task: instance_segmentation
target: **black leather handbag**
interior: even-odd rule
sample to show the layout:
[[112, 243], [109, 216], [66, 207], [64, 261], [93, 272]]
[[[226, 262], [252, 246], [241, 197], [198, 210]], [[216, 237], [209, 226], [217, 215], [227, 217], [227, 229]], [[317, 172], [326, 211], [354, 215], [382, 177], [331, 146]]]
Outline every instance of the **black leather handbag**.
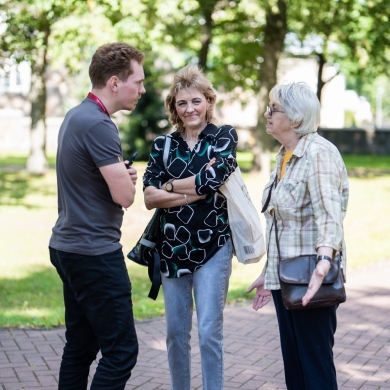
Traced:
[[154, 300], [157, 298], [161, 282], [160, 267], [160, 255], [156, 247], [159, 237], [161, 226], [161, 218], [164, 213], [164, 209], [157, 208], [139, 240], [133, 249], [128, 253], [127, 257], [131, 260], [140, 265], [148, 267], [148, 272], [149, 278], [152, 284], [148, 297]]
[[[346, 302], [346, 294], [344, 284], [345, 282], [342, 267], [341, 257], [339, 253], [332, 261], [328, 274], [326, 275], [320, 288], [310, 301], [306, 306], [302, 306], [302, 298], [306, 293], [313, 272], [316, 266], [317, 260], [317, 255], [302, 255], [297, 257], [286, 259], [282, 259], [280, 249], [276, 218], [274, 212], [273, 217], [278, 255], [278, 270], [282, 297], [284, 305], [288, 310], [293, 310], [312, 309], [330, 306], [341, 303]], [[264, 205], [262, 210], [263, 214], [267, 208], [270, 201], [273, 187], [277, 184], [277, 175], [274, 181], [270, 188]]]
[[155, 248], [157, 244], [159, 235], [160, 226], [160, 219], [163, 214], [163, 209], [157, 208], [154, 213], [151, 219], [148, 223], [141, 237], [136, 244], [132, 250], [128, 253], [127, 257], [131, 260], [140, 265], [148, 267], [149, 264], [153, 257], [152, 252]]
[[342, 268], [341, 256], [339, 254], [333, 259], [328, 273], [323, 280], [321, 287], [306, 306], [302, 306], [302, 299], [306, 292], [313, 272], [316, 266], [317, 260], [317, 255], [302, 255], [297, 257], [286, 259], [281, 259], [276, 219], [274, 214], [274, 222], [277, 248], [278, 250], [278, 268], [282, 297], [284, 305], [288, 310], [294, 310], [311, 309], [325, 307], [345, 302], [346, 298]]
[[[159, 240], [159, 236], [161, 227], [161, 219], [164, 214], [164, 209], [156, 208], [155, 212], [152, 217], [134, 248], [128, 253], [127, 257], [131, 260], [140, 265], [148, 267], [148, 274], [149, 278], [152, 283], [148, 297], [154, 300], [157, 298], [161, 283], [161, 261], [159, 252], [156, 246]], [[165, 136], [163, 151], [163, 159], [164, 167], [166, 170], [168, 157], [170, 151], [171, 139], [170, 134]]]

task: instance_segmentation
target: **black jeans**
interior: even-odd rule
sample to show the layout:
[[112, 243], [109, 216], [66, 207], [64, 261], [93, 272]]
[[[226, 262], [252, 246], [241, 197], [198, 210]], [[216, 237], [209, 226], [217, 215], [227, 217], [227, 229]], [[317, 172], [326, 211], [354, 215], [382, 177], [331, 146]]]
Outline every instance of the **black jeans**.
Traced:
[[121, 249], [107, 254], [96, 256], [89, 256], [65, 252], [49, 248], [51, 260], [62, 280], [65, 307], [66, 339], [60, 370], [58, 390], [86, 390], [90, 366], [100, 349], [102, 356], [98, 364], [90, 389], [95, 390], [123, 390], [136, 363], [138, 352], [138, 344], [133, 315], [131, 296], [131, 285]]
[[281, 290], [272, 290], [272, 294], [278, 319], [282, 354], [283, 358], [286, 384], [288, 390], [337, 390], [336, 370], [334, 365], [333, 354], [334, 336], [337, 325], [336, 310], [338, 305], [316, 309], [298, 310], [287, 310], [282, 302]]

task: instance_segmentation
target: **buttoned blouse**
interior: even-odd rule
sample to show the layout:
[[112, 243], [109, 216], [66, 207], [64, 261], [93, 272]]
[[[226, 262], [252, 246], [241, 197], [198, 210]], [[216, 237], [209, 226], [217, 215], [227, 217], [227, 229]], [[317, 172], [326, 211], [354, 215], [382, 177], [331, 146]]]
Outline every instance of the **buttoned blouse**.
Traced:
[[349, 188], [346, 168], [338, 149], [331, 143], [316, 133], [310, 133], [301, 138], [292, 156], [286, 166], [285, 176], [279, 181], [274, 179], [280, 176], [281, 165], [285, 152], [285, 147], [281, 147], [276, 159], [276, 166], [271, 175], [270, 180], [265, 187], [262, 200], [263, 208], [270, 190], [272, 190], [271, 199], [264, 213], [266, 220], [267, 259], [264, 288], [273, 290], [280, 289], [277, 267], [278, 257], [273, 221], [272, 210], [274, 210], [278, 226], [278, 236], [280, 244], [281, 257], [285, 259], [302, 255], [315, 254], [318, 247], [324, 246], [333, 248], [334, 253], [341, 252], [344, 277], [346, 269], [346, 251], [344, 239], [343, 222], [346, 213], [349, 194]]
[[[219, 127], [209, 123], [199, 136], [199, 141], [191, 151], [177, 130], [168, 136], [172, 137], [166, 171], [163, 161], [164, 136], [157, 137], [153, 142], [149, 161], [143, 179], [144, 187], [151, 186], [159, 188], [168, 180], [185, 178], [195, 175], [195, 190], [198, 195], [206, 195], [206, 198], [186, 205], [168, 208], [164, 208], [164, 215], [162, 219], [162, 234], [160, 234], [159, 249], [162, 262], [162, 272], [167, 277], [173, 278], [194, 272], [202, 266], [224, 245], [231, 235], [228, 218], [226, 199], [218, 190], [237, 166], [236, 161], [237, 132], [232, 126], [226, 125]], [[214, 156], [217, 161], [206, 171], [206, 166]]]

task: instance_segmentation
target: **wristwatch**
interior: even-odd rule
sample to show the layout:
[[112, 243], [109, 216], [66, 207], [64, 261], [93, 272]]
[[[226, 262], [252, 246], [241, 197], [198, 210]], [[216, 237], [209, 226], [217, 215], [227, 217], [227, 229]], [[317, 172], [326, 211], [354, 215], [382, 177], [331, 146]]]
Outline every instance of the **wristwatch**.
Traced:
[[332, 259], [330, 257], [323, 255], [318, 255], [316, 261], [317, 259], [317, 262], [321, 260], [329, 260], [327, 261], [332, 262]]
[[169, 179], [167, 183], [165, 185], [165, 190], [168, 192], [173, 192], [174, 190], [173, 181], [176, 179]]

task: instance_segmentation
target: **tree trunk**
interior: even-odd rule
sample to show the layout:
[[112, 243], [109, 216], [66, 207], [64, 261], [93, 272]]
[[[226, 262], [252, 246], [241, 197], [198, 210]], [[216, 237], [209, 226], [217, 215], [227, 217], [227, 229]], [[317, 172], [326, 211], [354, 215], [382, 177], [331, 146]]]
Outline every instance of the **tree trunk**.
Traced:
[[325, 84], [325, 83], [322, 76], [325, 63], [326, 63], [324, 55], [321, 53], [317, 53], [319, 68], [318, 67], [317, 84], [317, 95], [319, 102], [321, 102], [321, 98], [322, 90]]
[[264, 114], [269, 101], [269, 93], [272, 88], [277, 82], [277, 69], [279, 60], [283, 50], [285, 37], [287, 30], [286, 0], [277, 0], [277, 8], [267, 8], [266, 23], [264, 32], [263, 51], [263, 56], [264, 60], [261, 65], [259, 77], [260, 85], [258, 96], [258, 119], [255, 133], [256, 145], [254, 149], [254, 159], [253, 170], [261, 170], [261, 175], [265, 178], [269, 178], [271, 164], [270, 157], [270, 153], [272, 142], [271, 136], [266, 133], [266, 121]]
[[46, 155], [46, 79], [47, 57], [48, 38], [50, 32], [49, 27], [44, 31], [45, 35], [44, 39], [45, 42], [40, 49], [38, 49], [33, 62], [31, 65], [32, 69], [31, 80], [31, 89], [29, 95], [29, 99], [31, 103], [31, 110], [30, 114], [31, 120], [30, 134], [31, 140], [31, 145], [30, 154], [27, 160], [27, 170], [30, 174], [37, 175], [42, 175], [47, 173], [49, 167]]
[[212, 41], [213, 25], [212, 15], [215, 7], [216, 1], [206, 0], [199, 0], [199, 4], [202, 10], [203, 15], [206, 22], [201, 26], [201, 48], [199, 52], [199, 65], [202, 69], [207, 70], [207, 59], [210, 45]]

